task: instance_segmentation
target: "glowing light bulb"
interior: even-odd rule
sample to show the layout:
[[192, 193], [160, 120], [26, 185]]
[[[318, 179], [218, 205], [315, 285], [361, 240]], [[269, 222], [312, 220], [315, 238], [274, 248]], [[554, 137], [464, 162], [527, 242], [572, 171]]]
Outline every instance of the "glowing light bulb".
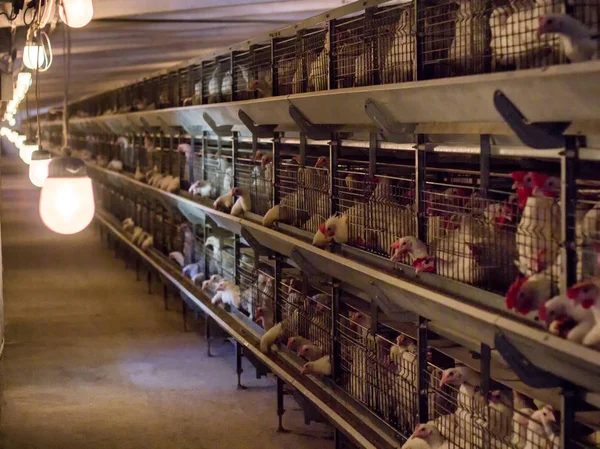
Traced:
[[46, 56], [45, 51], [41, 46], [36, 45], [32, 43], [28, 43], [24, 48], [23, 55], [23, 62], [27, 68], [34, 70], [39, 68], [43, 66], [46, 60]]
[[[20, 147], [19, 154], [22, 160], [28, 165], [31, 163], [32, 157], [33, 152], [37, 151], [40, 147], [36, 144], [31, 144], [23, 143]], [[16, 139], [15, 142], [17, 141]]]
[[50, 163], [48, 168], [49, 172], [41, 191], [39, 208], [41, 219], [48, 228], [54, 232], [67, 235], [80, 232], [90, 224], [95, 214], [95, 203], [91, 178], [86, 176], [85, 165], [82, 161], [69, 157], [54, 158]]
[[7, 136], [10, 131], [10, 129], [6, 127], [2, 127], [0, 130], [0, 135], [4, 137], [5, 136]]
[[91, 21], [94, 13], [92, 0], [63, 0], [63, 6], [59, 6], [60, 19], [70, 27], [77, 28], [83, 27]]
[[16, 124], [16, 120], [14, 118], [10, 118], [8, 121], [9, 125], [11, 126], [15, 126]]
[[48, 176], [48, 168], [51, 161], [51, 154], [46, 151], [37, 151], [32, 154], [32, 158], [31, 162], [29, 166], [29, 177], [32, 184], [38, 187], [43, 187], [46, 179]]

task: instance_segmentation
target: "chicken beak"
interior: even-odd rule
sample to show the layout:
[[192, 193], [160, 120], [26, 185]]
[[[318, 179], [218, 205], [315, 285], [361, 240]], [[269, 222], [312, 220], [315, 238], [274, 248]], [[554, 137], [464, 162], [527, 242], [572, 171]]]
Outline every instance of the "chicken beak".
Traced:
[[308, 368], [308, 363], [304, 365], [301, 371], [301, 374], [304, 375], [309, 373], [310, 371], [309, 366]]
[[441, 388], [448, 383], [448, 376], [445, 372], [445, 374], [443, 374], [439, 384], [439, 388]]

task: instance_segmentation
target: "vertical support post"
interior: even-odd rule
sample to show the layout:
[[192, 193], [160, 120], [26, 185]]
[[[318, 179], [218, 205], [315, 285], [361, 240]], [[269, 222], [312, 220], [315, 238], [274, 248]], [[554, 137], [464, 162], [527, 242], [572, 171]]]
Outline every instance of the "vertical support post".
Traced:
[[187, 304], [185, 300], [182, 300], [182, 313], [183, 331], [186, 332], [187, 332], [187, 308], [188, 308]]
[[560, 412], [561, 417], [560, 424], [560, 449], [569, 449], [573, 447], [574, 438], [573, 437], [573, 429], [575, 421], [575, 417], [577, 398], [576, 390], [573, 386], [568, 386], [563, 389], [561, 396], [561, 408]]
[[163, 130], [161, 130], [159, 134], [160, 157], [161, 161], [160, 162], [160, 172], [163, 173], [165, 172], [165, 168], [164, 166], [165, 164], [164, 157], [165, 135]]
[[576, 282], [577, 272], [577, 254], [576, 223], [577, 193], [576, 180], [578, 176], [579, 166], [579, 142], [577, 136], [565, 136], [565, 151], [561, 159], [561, 240], [565, 243], [561, 249], [562, 253], [561, 258], [564, 262], [560, 279], [560, 288], [563, 293], [567, 288]]
[[425, 213], [426, 209], [424, 196], [426, 181], [426, 151], [424, 147], [426, 136], [423, 134], [417, 134], [417, 149], [415, 152], [415, 200], [417, 207], [416, 222], [417, 238], [426, 243], [426, 238], [427, 234], [425, 226]]
[[280, 291], [280, 287], [278, 287], [282, 285], [283, 276], [282, 278], [282, 265], [283, 263], [281, 255], [275, 253], [275, 263], [274, 278], [275, 292], [274, 311], [273, 309], [274, 317], [274, 323], [278, 323], [281, 322], [282, 316], [282, 308]]
[[168, 167], [168, 171], [167, 171], [170, 175], [174, 176], [177, 174], [172, 173], [173, 162], [174, 156], [174, 138], [173, 131], [171, 131], [169, 137], [169, 150], [168, 155], [169, 153], [168, 160], [169, 165]]
[[284, 405], [284, 382], [277, 376], [277, 407], [278, 423], [278, 427], [277, 432], [284, 432], [286, 431], [283, 426], [283, 416], [285, 412]]
[[[280, 182], [280, 178], [281, 158], [281, 133], [275, 133], [273, 141], [273, 162], [274, 166], [273, 175], [273, 187], [272, 185], [273, 193], [272, 195], [273, 199], [273, 204], [279, 204], [279, 191], [278, 187]], [[274, 285], [278, 285], [277, 283]]]
[[272, 38], [271, 43], [271, 55], [270, 61], [271, 59], [272, 81], [272, 90], [273, 96], [279, 96], [279, 91], [278, 68], [278, 62], [275, 57], [275, 51], [278, 40], [277, 38]]
[[416, 39], [415, 42], [415, 53], [413, 80], [421, 80], [425, 78], [424, 73], [424, 63], [423, 59], [424, 49], [424, 38], [425, 34], [424, 30], [425, 18], [424, 14], [425, 8], [425, 0], [417, 0], [414, 2], [415, 12], [414, 16], [415, 18], [414, 27]]
[[334, 279], [332, 279], [332, 294], [331, 321], [332, 325], [331, 334], [332, 335], [331, 342], [332, 346], [331, 351], [332, 378], [335, 383], [341, 374], [341, 353], [339, 349], [340, 339], [339, 319], [340, 315], [340, 294], [339, 283]]
[[331, 215], [335, 214], [338, 210], [337, 204], [338, 192], [336, 181], [338, 161], [340, 143], [339, 136], [336, 134], [332, 136], [330, 145], [329, 172], [330, 214]]
[[490, 184], [490, 163], [491, 145], [490, 134], [484, 134], [480, 136], [480, 193], [483, 198], [487, 198], [489, 188]]
[[196, 175], [194, 170], [195, 168], [195, 161], [196, 157], [195, 150], [196, 141], [195, 134], [193, 130], [191, 130], [190, 137], [190, 144], [192, 151], [190, 155], [188, 171], [190, 183], [191, 186], [196, 180]]
[[365, 10], [365, 18], [364, 16], [365, 24], [365, 49], [370, 56], [367, 61], [364, 69], [367, 74], [367, 80], [370, 85], [376, 85], [381, 84], [380, 79], [378, 67], [378, 52], [376, 47], [377, 43], [376, 28], [374, 18], [374, 14], [377, 10], [376, 6]]
[[336, 60], [337, 52], [333, 51], [334, 47], [335, 29], [336, 23], [335, 19], [329, 21], [328, 34], [329, 32], [329, 46], [325, 48], [329, 56], [329, 60], [328, 62], [329, 66], [327, 84], [328, 82], [328, 90], [333, 90], [336, 86], [336, 64], [337, 66]]
[[[483, 399], [486, 405], [485, 409], [488, 415], [484, 417], [489, 423], [491, 418], [490, 413], [490, 407], [488, 406], [488, 401], [490, 388], [491, 370], [491, 349], [489, 345], [482, 343], [480, 350], [481, 364], [480, 362], [481, 370], [481, 381], [480, 386]], [[490, 432], [483, 432], [483, 447], [490, 447]]]
[[426, 318], [419, 316], [419, 321], [417, 333], [418, 341], [418, 354], [417, 363], [418, 377], [417, 381], [418, 399], [418, 419], [419, 423], [424, 423], [428, 422], [429, 411], [428, 410], [428, 383], [429, 379], [428, 364], [428, 324]]
[[243, 372], [242, 358], [243, 354], [243, 348], [239, 341], [235, 340], [236, 356], [236, 363], [237, 385], [237, 389], [247, 389], [241, 382], [241, 376]]
[[208, 132], [204, 131], [202, 137], [202, 144], [201, 155], [202, 159], [201, 174], [201, 178], [202, 180], [206, 180], [206, 176], [205, 175], [206, 170], [207, 148], [208, 143], [207, 140], [207, 133]]
[[163, 283], [163, 291], [164, 309], [167, 310], [168, 310], [168, 287], [166, 283]]
[[304, 133], [300, 133], [299, 138], [300, 136], [299, 150], [300, 166], [304, 168], [306, 165], [306, 156], [307, 138], [305, 134]]
[[378, 147], [378, 139], [376, 133], [369, 133], [369, 164], [368, 169], [369, 177], [372, 181], [376, 174], [377, 155]]
[[234, 187], [238, 187], [237, 170], [237, 165], [239, 149], [239, 134], [236, 130], [232, 134], [232, 177], [234, 181]]
[[212, 357], [211, 348], [212, 339], [211, 332], [211, 324], [212, 320], [210, 316], [211, 315], [206, 314], [205, 317], [205, 338], [207, 342], [207, 355], [208, 357]]

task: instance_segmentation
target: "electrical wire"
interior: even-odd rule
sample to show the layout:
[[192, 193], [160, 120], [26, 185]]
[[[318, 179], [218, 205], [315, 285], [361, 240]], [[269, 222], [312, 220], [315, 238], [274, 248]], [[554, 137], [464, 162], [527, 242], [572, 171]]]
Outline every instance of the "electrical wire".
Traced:
[[5, 16], [9, 22], [11, 22], [15, 20], [18, 16], [18, 13], [15, 12], [15, 10], [14, 6], [11, 6], [11, 10], [10, 15], [7, 13], [3, 11], [0, 11], [0, 16]]

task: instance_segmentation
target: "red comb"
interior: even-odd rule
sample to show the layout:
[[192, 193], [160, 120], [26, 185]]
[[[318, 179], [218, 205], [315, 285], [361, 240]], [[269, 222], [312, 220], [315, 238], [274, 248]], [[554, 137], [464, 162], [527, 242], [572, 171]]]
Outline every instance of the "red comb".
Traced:
[[549, 175], [545, 173], [531, 172], [531, 176], [533, 183], [533, 185], [541, 189], [544, 185], [549, 176]]
[[593, 285], [594, 283], [590, 281], [585, 281], [574, 285], [570, 288], [567, 291], [567, 297], [572, 300], [576, 300], [582, 287]]
[[506, 295], [506, 306], [508, 309], [512, 309], [516, 307], [517, 296], [521, 289], [528, 279], [528, 277], [521, 277], [516, 279], [510, 287]]
[[319, 231], [323, 234], [325, 235], [326, 233], [326, 227], [325, 223], [321, 223], [323, 224], [319, 225]]
[[532, 194], [532, 189], [528, 187], [519, 187], [517, 190], [518, 205], [521, 210], [526, 206], [527, 200]]
[[398, 240], [394, 242], [393, 241], [391, 248], [394, 249], [399, 249], [400, 245], [399, 240]]
[[522, 171], [518, 171], [510, 173], [511, 178], [516, 182], [522, 182], [527, 173], [528, 172]]
[[416, 267], [422, 264], [427, 259], [423, 258], [416, 258], [418, 259], [414, 259], [412, 265], [414, 267]]

